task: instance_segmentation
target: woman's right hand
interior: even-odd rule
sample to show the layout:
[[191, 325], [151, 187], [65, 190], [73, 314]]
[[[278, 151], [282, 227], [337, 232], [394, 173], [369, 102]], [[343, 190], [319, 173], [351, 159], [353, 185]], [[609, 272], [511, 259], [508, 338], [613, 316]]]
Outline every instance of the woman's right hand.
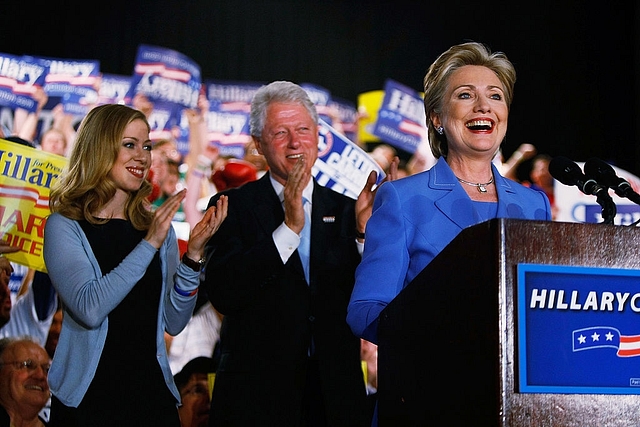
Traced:
[[159, 249], [164, 241], [172, 224], [171, 223], [182, 202], [186, 195], [186, 189], [184, 189], [179, 192], [171, 196], [159, 207], [155, 211], [153, 220], [145, 238], [149, 243], [157, 249]]

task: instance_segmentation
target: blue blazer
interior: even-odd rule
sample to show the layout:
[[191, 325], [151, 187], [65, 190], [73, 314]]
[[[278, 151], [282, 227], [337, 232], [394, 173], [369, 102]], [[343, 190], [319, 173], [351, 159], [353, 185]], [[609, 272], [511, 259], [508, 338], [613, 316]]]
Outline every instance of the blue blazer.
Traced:
[[[372, 216], [367, 224], [363, 258], [356, 271], [356, 282], [348, 307], [347, 322], [356, 335], [377, 344], [377, 327], [379, 314], [396, 295], [415, 278], [438, 253], [444, 248], [465, 228], [492, 219], [475, 208], [477, 203], [471, 200], [443, 157], [430, 170], [397, 180], [386, 182], [380, 186], [375, 198]], [[498, 202], [496, 218], [510, 218], [540, 220], [551, 220], [551, 209], [549, 201], [543, 192], [531, 189], [501, 176], [495, 166], [492, 166], [498, 197]], [[469, 247], [470, 251], [483, 249]]]

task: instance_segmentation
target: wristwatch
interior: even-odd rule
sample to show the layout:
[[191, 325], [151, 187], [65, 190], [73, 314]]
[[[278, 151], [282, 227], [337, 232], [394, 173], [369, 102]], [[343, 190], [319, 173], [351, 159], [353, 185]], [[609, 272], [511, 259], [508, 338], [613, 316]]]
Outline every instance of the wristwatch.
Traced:
[[195, 271], [198, 272], [202, 271], [203, 268], [205, 263], [205, 259], [201, 258], [200, 260], [196, 261], [188, 257], [186, 253], [182, 256], [182, 263], [183, 263]]

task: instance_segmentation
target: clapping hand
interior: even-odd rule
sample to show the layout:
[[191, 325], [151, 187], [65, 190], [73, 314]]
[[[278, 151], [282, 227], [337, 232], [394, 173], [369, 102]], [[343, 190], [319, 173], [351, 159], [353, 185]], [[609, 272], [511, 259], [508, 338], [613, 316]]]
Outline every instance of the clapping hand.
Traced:
[[228, 196], [222, 195], [217, 201], [215, 206], [209, 207], [205, 213], [201, 221], [196, 224], [191, 232], [187, 247], [186, 255], [191, 259], [198, 260], [202, 258], [204, 253], [204, 248], [209, 239], [213, 236], [227, 216], [228, 210]]
[[311, 168], [306, 164], [306, 160], [302, 156], [296, 163], [289, 173], [287, 181], [284, 190], [284, 198], [285, 224], [293, 231], [298, 234], [302, 231], [305, 221], [305, 216], [302, 198], [304, 189], [311, 178]]
[[[356, 215], [356, 226], [358, 231], [364, 232], [368, 220], [372, 214], [373, 204], [376, 192], [378, 187], [373, 188], [377, 180], [377, 174], [375, 171], [371, 171], [364, 186], [357, 199], [355, 207]], [[397, 175], [399, 162], [399, 157], [395, 155], [389, 167], [388, 173], [380, 184], [397, 179]]]
[[145, 239], [157, 249], [159, 249], [164, 241], [172, 224], [171, 223], [183, 200], [186, 195], [186, 189], [184, 189], [171, 196], [159, 207], [155, 210], [153, 220], [145, 238]]

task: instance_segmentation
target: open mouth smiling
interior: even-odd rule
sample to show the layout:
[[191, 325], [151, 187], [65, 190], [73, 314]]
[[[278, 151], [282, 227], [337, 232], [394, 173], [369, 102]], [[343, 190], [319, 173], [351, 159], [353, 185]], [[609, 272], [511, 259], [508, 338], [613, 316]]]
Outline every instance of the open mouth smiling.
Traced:
[[138, 168], [128, 167], [127, 169], [130, 173], [138, 178], [143, 178], [144, 176], [144, 169], [140, 168]]
[[490, 120], [473, 120], [468, 122], [464, 125], [469, 129], [475, 131], [490, 131], [493, 127], [493, 122]]

